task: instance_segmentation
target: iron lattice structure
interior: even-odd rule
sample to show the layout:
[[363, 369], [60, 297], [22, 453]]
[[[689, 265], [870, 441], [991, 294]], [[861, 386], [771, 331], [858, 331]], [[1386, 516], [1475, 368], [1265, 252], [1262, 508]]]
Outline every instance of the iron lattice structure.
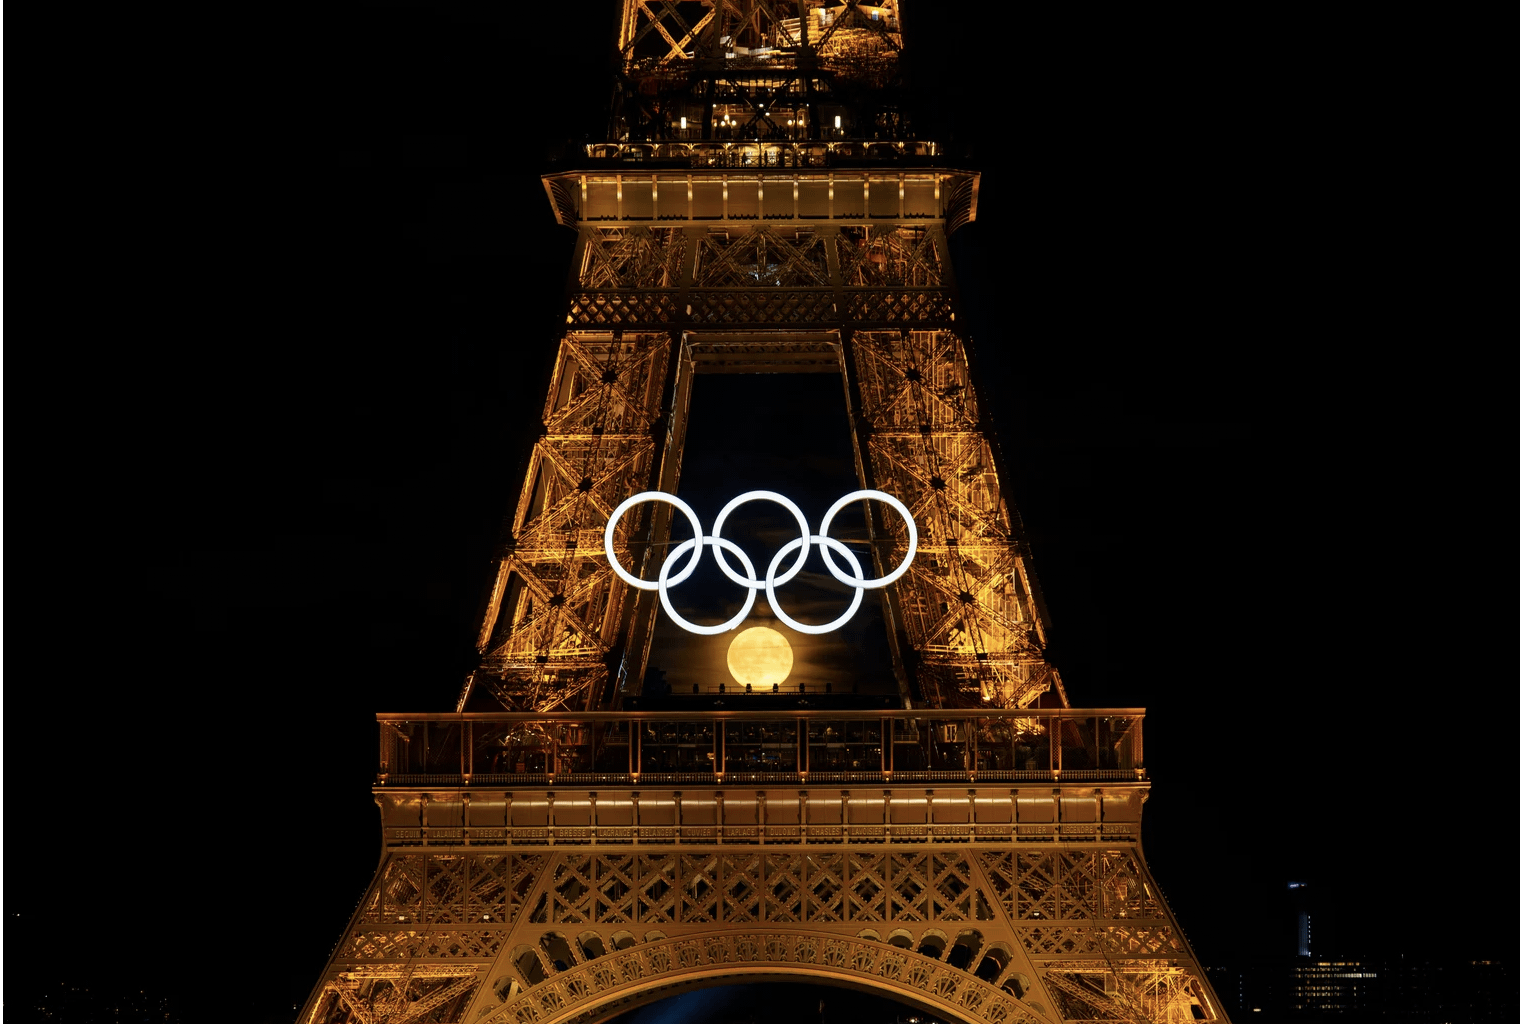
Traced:
[[[808, 979], [884, 991], [955, 1020], [1182, 1022], [1226, 1019], [1146, 865], [1139, 844], [1140, 809], [1147, 792], [1139, 711], [1070, 710], [1058, 673], [1044, 658], [1047, 619], [959, 327], [947, 237], [976, 216], [978, 174], [943, 162], [933, 141], [918, 138], [900, 76], [903, 3], [625, 0], [619, 32], [621, 59], [607, 139], [543, 181], [559, 223], [577, 232], [557, 360], [519, 500], [497, 555], [476, 638], [479, 658], [451, 715], [383, 716], [376, 791], [385, 831], [382, 865], [300, 1017], [301, 1024], [544, 1023], [598, 1019], [686, 988], [744, 977]], [[620, 583], [603, 554], [602, 534], [614, 507], [639, 490], [676, 491], [693, 378], [704, 372], [839, 372], [862, 486], [899, 496], [919, 524], [920, 549], [909, 573], [882, 593], [903, 711], [624, 712], [647, 663], [658, 598]], [[668, 506], [647, 504], [622, 519], [613, 541], [621, 563], [650, 580], [669, 533]], [[903, 527], [872, 507], [867, 522], [878, 574], [904, 555]]]
[[591, 1021], [692, 986], [746, 979], [800, 979], [883, 991], [947, 1018], [976, 1022], [1114, 1021], [1165, 1022], [1225, 1019], [1144, 860], [1138, 837], [1146, 793], [1140, 710], [1013, 709], [985, 710], [464, 713], [382, 717], [376, 796], [383, 820], [383, 862], [301, 1017], [302, 1024]]

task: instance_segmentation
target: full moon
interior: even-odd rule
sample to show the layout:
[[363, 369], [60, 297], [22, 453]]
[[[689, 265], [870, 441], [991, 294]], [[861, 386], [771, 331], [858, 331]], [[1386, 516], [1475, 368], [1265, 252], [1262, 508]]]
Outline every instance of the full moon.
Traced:
[[787, 640], [781, 633], [767, 627], [752, 627], [742, 631], [734, 638], [727, 652], [727, 662], [731, 673], [738, 682], [757, 686], [770, 686], [786, 679], [793, 667], [793, 653]]

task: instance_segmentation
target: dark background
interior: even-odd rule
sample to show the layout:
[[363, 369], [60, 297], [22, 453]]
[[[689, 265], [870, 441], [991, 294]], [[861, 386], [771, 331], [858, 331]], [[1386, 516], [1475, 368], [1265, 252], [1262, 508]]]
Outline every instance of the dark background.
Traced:
[[[815, 531], [836, 499], [859, 488], [841, 374], [702, 374], [694, 381], [676, 494], [691, 506], [709, 533], [729, 501], [748, 490], [773, 490], [793, 500]], [[787, 700], [797, 700], [802, 685], [817, 703], [820, 693], [859, 695], [873, 706], [901, 706], [884, 622], [881, 591], [868, 591], [850, 620], [827, 634], [807, 634], [790, 628], [772, 613], [763, 590], [738, 630], [761, 626], [779, 631], [793, 651], [792, 671], [781, 684]], [[725, 660], [736, 633], [697, 637], [683, 630], [662, 612], [656, 621], [640, 707], [658, 706], [662, 691], [690, 705], [694, 685], [710, 695], [720, 682], [735, 692], [738, 688]], [[741, 504], [724, 522], [722, 536], [735, 540], [751, 559], [761, 579], [781, 547], [799, 535], [796, 520], [784, 507], [766, 500]], [[797, 621], [824, 624], [838, 620], [850, 607], [854, 592], [831, 578], [815, 545], [798, 576], [776, 591], [782, 609]], [[746, 592], [722, 575], [708, 549], [691, 577], [669, 594], [674, 608], [692, 623], [726, 622], [742, 609]], [[859, 507], [842, 511], [830, 524], [830, 536], [856, 542], [869, 536]], [[689, 538], [692, 529], [682, 521], [672, 529], [671, 543]], [[869, 567], [869, 546], [852, 542], [849, 548]], [[796, 552], [785, 555], [778, 577], [795, 564]]]
[[[140, 103], [107, 97], [127, 136], [98, 159], [115, 212], [92, 231], [85, 294], [72, 296], [56, 358], [60, 392], [41, 429], [75, 413], [91, 426], [60, 475], [28, 494], [47, 571], [12, 589], [11, 652], [33, 648], [34, 683], [11, 671], [6, 734], [5, 982], [12, 1015], [69, 986], [167, 997], [185, 1020], [286, 1021], [309, 991], [374, 870], [380, 835], [370, 796], [375, 712], [453, 708], [495, 532], [517, 498], [552, 361], [571, 233], [555, 227], [537, 174], [570, 139], [601, 130], [616, 6], [605, 2], [551, 15], [387, 4], [198, 27], [171, 71], [145, 70]], [[1472, 850], [1506, 819], [1489, 783], [1508, 743], [1508, 685], [1484, 650], [1498, 622], [1489, 527], [1493, 397], [1482, 386], [1454, 394], [1453, 373], [1481, 381], [1495, 370], [1410, 315], [1376, 252], [1405, 219], [1364, 156], [1380, 103], [1376, 87], [1331, 72], [1351, 38], [1265, 21], [1055, 20], [915, 3], [906, 16], [913, 71], [938, 133], [983, 171], [979, 219], [953, 239], [984, 400], [992, 407], [1055, 630], [1051, 654], [1076, 705], [1147, 707], [1147, 857], [1204, 963], [1287, 948], [1285, 882], [1308, 880], [1317, 892], [1316, 946], [1354, 953], [1427, 949], [1434, 920], [1442, 952], [1500, 955], [1506, 908]]]

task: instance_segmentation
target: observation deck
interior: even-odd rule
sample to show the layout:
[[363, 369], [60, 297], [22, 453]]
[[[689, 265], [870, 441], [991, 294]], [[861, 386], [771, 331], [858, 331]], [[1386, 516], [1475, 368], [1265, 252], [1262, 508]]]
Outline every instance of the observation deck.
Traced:
[[953, 710], [893, 711], [677, 712], [381, 714], [378, 786], [438, 785], [545, 786], [559, 784], [596, 785], [851, 782], [929, 782], [1143, 781], [1142, 709], [1021, 709], [1013, 711]]
[[704, 712], [379, 714], [379, 768], [374, 791], [382, 812], [387, 846], [708, 843], [794, 844], [884, 842], [1136, 841], [1145, 793], [1141, 709], [820, 710]]
[[795, 224], [941, 222], [948, 234], [975, 219], [980, 173], [945, 166], [933, 155], [920, 155], [908, 144], [713, 143], [596, 146], [581, 166], [544, 175], [543, 182], [558, 222], [565, 227], [642, 225], [676, 227], [686, 223], [790, 221]]

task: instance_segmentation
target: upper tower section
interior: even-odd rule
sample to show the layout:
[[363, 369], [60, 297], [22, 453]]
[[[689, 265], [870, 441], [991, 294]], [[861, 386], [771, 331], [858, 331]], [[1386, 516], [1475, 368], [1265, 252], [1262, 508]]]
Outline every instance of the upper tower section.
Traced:
[[565, 226], [630, 226], [660, 222], [769, 220], [886, 223], [939, 221], [947, 235], [976, 218], [978, 173], [946, 162], [938, 144], [915, 121], [905, 76], [902, 0], [622, 0], [617, 39], [618, 57], [605, 141], [590, 141], [574, 160], [543, 179], [557, 219]]
[[653, 145], [778, 141], [822, 143], [804, 153], [821, 163], [829, 153], [845, 157], [933, 156], [932, 144], [917, 139], [902, 92], [900, 56], [903, 42], [900, 0], [871, 3], [831, 0], [624, 0], [619, 35], [620, 65], [607, 141], [612, 144]]

